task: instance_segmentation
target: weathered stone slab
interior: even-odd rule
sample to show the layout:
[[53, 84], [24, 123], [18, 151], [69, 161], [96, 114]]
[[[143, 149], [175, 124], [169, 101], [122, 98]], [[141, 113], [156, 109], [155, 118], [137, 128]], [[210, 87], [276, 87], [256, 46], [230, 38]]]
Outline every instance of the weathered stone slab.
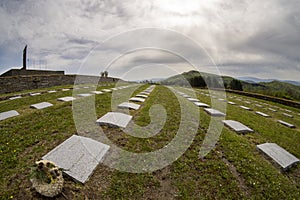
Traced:
[[10, 97], [9, 100], [13, 100], [22, 98], [22, 96], [17, 96], [13, 97]]
[[54, 105], [48, 102], [40, 102], [42, 103], [33, 104], [29, 107], [37, 109], [42, 109], [53, 106]]
[[88, 97], [93, 95], [94, 94], [87, 93], [83, 93], [81, 94], [77, 94], [77, 96], [82, 97]]
[[58, 91], [54, 90], [50, 90], [50, 91], [47, 92], [49, 93], [56, 93]]
[[196, 106], [201, 107], [208, 108], [211, 107], [207, 104], [200, 102], [193, 102]]
[[228, 101], [230, 102], [226, 102], [231, 105], [235, 105], [237, 104], [231, 101]]
[[277, 110], [270, 108], [267, 109], [273, 112], [277, 112]]
[[91, 91], [92, 94], [103, 94], [103, 92], [99, 91]]
[[103, 92], [111, 92], [113, 90], [107, 89], [102, 89]]
[[59, 167], [64, 169], [64, 172], [76, 180], [84, 184], [92, 174], [94, 170], [101, 161], [104, 156], [107, 152], [109, 150], [110, 146], [94, 140], [81, 136], [73, 135], [44, 156], [42, 158], [45, 160], [49, 160], [57, 164]]
[[240, 106], [240, 108], [247, 110], [252, 110], [248, 107], [244, 106]]
[[255, 104], [255, 106], [262, 108], [263, 106], [259, 104]]
[[139, 94], [149, 95], [151, 93], [149, 92], [144, 91]]
[[126, 128], [126, 127], [132, 118], [132, 116], [125, 114], [117, 112], [109, 112], [107, 113], [96, 121], [97, 124], [102, 125], [106, 125], [114, 127], [117, 127]]
[[119, 103], [118, 108], [123, 108], [138, 110], [140, 107], [140, 105], [138, 104], [128, 102], [124, 102], [120, 104]]
[[137, 97], [133, 97], [129, 99], [130, 101], [137, 102], [143, 102], [146, 100], [143, 98]]
[[67, 96], [69, 97], [64, 97], [56, 99], [59, 101], [67, 102], [72, 101], [77, 99], [73, 97], [71, 97]]
[[287, 109], [284, 110], [287, 112], [292, 113], [292, 111]]
[[147, 98], [149, 97], [146, 95], [141, 94], [137, 94], [136, 97]]
[[14, 110], [9, 110], [11, 111], [1, 112], [0, 115], [0, 121], [3, 120], [7, 119], [8, 118], [14, 117], [19, 115], [19, 113], [18, 112]]
[[62, 89], [62, 91], [69, 91], [71, 89], [65, 88], [67, 89]]
[[212, 116], [224, 116], [226, 115], [218, 110], [210, 108], [204, 108], [205, 111]]
[[276, 162], [279, 166], [285, 170], [289, 168], [300, 161], [300, 160], [281, 147], [274, 143], [265, 143], [263, 144], [257, 145], [257, 148], [260, 150], [269, 157]]
[[253, 130], [241, 123], [237, 121], [231, 120], [223, 120], [223, 123], [227, 126], [235, 131], [235, 132], [240, 133], [244, 133], [253, 132]]
[[190, 98], [190, 96], [186, 94], [181, 95], [186, 98]]
[[217, 100], [224, 102], [226, 102], [226, 100], [222, 98], [220, 98]]
[[116, 91], [117, 90], [119, 89], [117, 88], [112, 88], [112, 90]]
[[200, 100], [195, 98], [190, 97], [186, 99], [190, 101], [193, 102], [200, 102]]
[[278, 120], [278, 123], [282, 124], [290, 128], [295, 128], [295, 126], [287, 122], [280, 120]]
[[264, 113], [259, 111], [256, 111], [255, 113], [264, 117], [270, 117], [270, 115]]
[[293, 115], [288, 114], [286, 113], [282, 113], [283, 115], [288, 117], [293, 118]]
[[36, 96], [42, 94], [40, 93], [31, 93], [28, 95], [32, 96]]

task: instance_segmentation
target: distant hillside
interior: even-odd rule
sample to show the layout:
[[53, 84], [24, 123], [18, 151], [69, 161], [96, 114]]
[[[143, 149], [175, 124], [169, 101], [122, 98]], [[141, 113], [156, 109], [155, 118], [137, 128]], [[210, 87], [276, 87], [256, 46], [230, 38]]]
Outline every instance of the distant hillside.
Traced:
[[[272, 81], [267, 78], [267, 82], [256, 83], [257, 80], [249, 80], [248, 82], [244, 81], [240, 81], [244, 90], [242, 91], [256, 93], [277, 97], [291, 100], [295, 100], [300, 101], [300, 86], [299, 86], [285, 82], [277, 81]], [[174, 85], [185, 86], [189, 84], [195, 86], [194, 80], [196, 76], [198, 81], [202, 79], [207, 83], [211, 82], [209, 83], [216, 88], [223, 86], [227, 89], [230, 89], [230, 85], [232, 81], [237, 79], [227, 76], [222, 76], [221, 80], [219, 76], [213, 74], [205, 73], [201, 73], [201, 74], [197, 71], [188, 71], [190, 72], [185, 72], [179, 75], [173, 76], [161, 81], [161, 84], [168, 85]], [[196, 85], [196, 87], [206, 87], [205, 82], [204, 84]]]
[[281, 82], [288, 83], [298, 86], [300, 86], [300, 82], [298, 81], [284, 80], [268, 79], [262, 79], [254, 77], [239, 77], [236, 79], [240, 80], [250, 83], [255, 83], [268, 82], [277, 81]]

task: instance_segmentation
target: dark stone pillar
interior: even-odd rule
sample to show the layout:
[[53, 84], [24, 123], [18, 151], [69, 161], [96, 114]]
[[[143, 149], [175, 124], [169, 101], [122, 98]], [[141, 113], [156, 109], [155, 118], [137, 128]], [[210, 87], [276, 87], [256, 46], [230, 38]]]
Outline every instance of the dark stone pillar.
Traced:
[[23, 65], [22, 69], [26, 70], [26, 66], [27, 54], [27, 45], [26, 45], [23, 51]]

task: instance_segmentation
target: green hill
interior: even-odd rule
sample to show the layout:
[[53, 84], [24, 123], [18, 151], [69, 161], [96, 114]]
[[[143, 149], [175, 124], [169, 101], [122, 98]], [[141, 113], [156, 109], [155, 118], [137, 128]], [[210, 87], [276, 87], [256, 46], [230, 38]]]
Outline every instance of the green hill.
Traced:
[[[197, 71], [188, 71], [190, 72], [185, 72], [179, 75], [173, 76], [161, 81], [161, 84], [166, 85], [171, 85], [186, 86], [190, 84], [194, 87], [207, 88], [207, 83], [213, 88], [217, 88], [224, 87], [227, 89], [235, 89], [231, 87], [231, 83], [234, 79], [242, 84], [242, 91], [262, 94], [291, 100], [295, 100], [300, 101], [300, 87], [289, 83], [277, 81], [257, 83], [250, 83], [243, 81], [241, 81], [229, 76], [222, 76], [220, 77], [216, 75], [207, 73], [201, 73], [201, 74]], [[205, 83], [195, 84], [195, 77], [197, 77], [196, 82], [201, 79], [205, 81]]]

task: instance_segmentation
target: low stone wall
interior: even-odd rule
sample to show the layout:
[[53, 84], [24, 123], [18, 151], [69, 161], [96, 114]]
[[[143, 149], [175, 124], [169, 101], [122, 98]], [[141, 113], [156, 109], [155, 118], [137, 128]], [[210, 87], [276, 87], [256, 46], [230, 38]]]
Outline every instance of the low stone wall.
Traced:
[[65, 85], [73, 85], [76, 77], [79, 80], [81, 84], [87, 84], [95, 81], [104, 82], [115, 82], [119, 80], [119, 79], [107, 77], [108, 78], [101, 77], [101, 79], [98, 77], [94, 76], [72, 75], [33, 75], [29, 76], [16, 76], [4, 77], [0, 77], [0, 94], [16, 92], [41, 88], [45, 88], [54, 86]]

